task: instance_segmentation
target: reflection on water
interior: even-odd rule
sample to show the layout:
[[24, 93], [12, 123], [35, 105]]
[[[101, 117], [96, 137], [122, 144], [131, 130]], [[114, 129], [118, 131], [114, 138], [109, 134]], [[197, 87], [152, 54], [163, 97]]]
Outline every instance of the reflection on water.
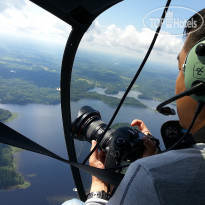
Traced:
[[[31, 181], [31, 185], [28, 189], [22, 190], [12, 190], [0, 192], [0, 198], [1, 204], [7, 205], [26, 204], [32, 205], [41, 204], [46, 205], [55, 204], [59, 204], [69, 198], [73, 197], [77, 197], [77, 193], [73, 190], [75, 187], [70, 170], [68, 165], [45, 156], [26, 151], [23, 151], [19, 154], [20, 158], [19, 165], [19, 170], [27, 180]], [[34, 104], [24, 105], [2, 105], [1, 103], [0, 108], [8, 109], [12, 112], [19, 113], [18, 118], [6, 124], [36, 142], [42, 145], [48, 149], [61, 156], [67, 158], [66, 148], [64, 139], [61, 115], [61, 110], [60, 105], [38, 105]], [[136, 118], [143, 120], [149, 128], [153, 135], [160, 138], [160, 128], [164, 121], [172, 119], [176, 119], [176, 117], [165, 117], [151, 109], [146, 109], [123, 106], [120, 110], [118, 115], [116, 118], [114, 123], [121, 122], [131, 123], [132, 120]], [[78, 110], [83, 106], [88, 105], [99, 111], [101, 114], [103, 120], [107, 125], [115, 109], [108, 106], [101, 101], [83, 99], [77, 102], [71, 102], [72, 119], [76, 118]], [[78, 158], [80, 163], [90, 151], [90, 146], [88, 142], [81, 142], [76, 140], [75, 142]], [[87, 190], [90, 182], [90, 176], [83, 173], [83, 180]], [[150, 107], [154, 106], [154, 102], [149, 100]]]

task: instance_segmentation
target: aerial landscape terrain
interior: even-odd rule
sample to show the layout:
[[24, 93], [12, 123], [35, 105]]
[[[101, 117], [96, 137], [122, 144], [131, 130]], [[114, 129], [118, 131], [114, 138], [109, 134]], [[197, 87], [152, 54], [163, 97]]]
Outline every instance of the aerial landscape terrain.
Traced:
[[[4, 37], [0, 46], [0, 104], [16, 104], [20, 105], [33, 104], [40, 104], [55, 105], [60, 103], [60, 73], [63, 51], [63, 47], [55, 45], [49, 45], [43, 46], [40, 42], [18, 41], [9, 41]], [[121, 99], [111, 96], [116, 94], [120, 91], [124, 92], [131, 81], [140, 64], [140, 60], [125, 57], [93, 52], [80, 49], [77, 54], [73, 69], [71, 85], [71, 101], [76, 102], [82, 99], [92, 99], [102, 101], [109, 106], [115, 108]], [[123, 105], [137, 107], [147, 109], [146, 105], [142, 103], [139, 99], [150, 99], [164, 100], [173, 95], [175, 79], [177, 74], [174, 69], [156, 63], [148, 62], [138, 80], [134, 85], [132, 90], [139, 93], [138, 99], [131, 97], [127, 97]], [[14, 155], [16, 151], [11, 146], [0, 144], [0, 189], [5, 189], [20, 185], [24, 188], [30, 186], [16, 170]], [[12, 118], [15, 114], [8, 110], [0, 109], [0, 121], [4, 122]], [[102, 95], [96, 92], [90, 92], [95, 88], [101, 88], [105, 90], [106, 95]]]
[[[44, 48], [38, 41], [38, 44], [32, 43], [19, 42], [14, 44], [10, 41], [8, 42], [4, 41], [0, 46], [0, 91], [0, 102], [4, 104], [8, 103], [17, 104], [39, 103], [48, 104], [55, 104], [60, 103], [60, 96], [57, 88], [60, 87], [60, 71], [63, 52], [63, 48], [49, 46]], [[97, 93], [90, 93], [89, 90], [96, 87], [106, 88], [106, 94], [116, 94], [120, 91], [125, 91], [138, 68], [140, 61], [138, 60], [108, 55], [89, 51], [79, 50], [74, 65], [71, 86], [71, 100], [78, 100], [84, 98], [102, 99], [102, 96], [97, 95]], [[174, 94], [173, 85], [175, 81], [176, 74], [175, 69], [171, 69], [165, 65], [160, 65], [148, 62], [133, 88], [141, 93], [140, 98], [151, 99], [157, 98], [163, 100]], [[144, 106], [133, 99], [128, 99], [125, 103], [135, 106]], [[107, 103], [113, 106], [116, 106], [117, 100], [109, 97], [108, 99], [103, 99]]]

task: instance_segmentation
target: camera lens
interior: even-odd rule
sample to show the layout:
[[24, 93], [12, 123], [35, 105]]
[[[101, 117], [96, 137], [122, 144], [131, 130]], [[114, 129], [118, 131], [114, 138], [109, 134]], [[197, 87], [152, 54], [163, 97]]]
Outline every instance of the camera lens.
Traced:
[[[79, 110], [78, 115], [76, 119], [72, 124], [72, 133], [74, 138], [83, 141], [87, 141], [91, 142], [93, 140], [99, 141], [98, 140], [105, 130], [107, 126], [101, 119], [101, 117], [100, 113], [91, 107], [89, 106], [84, 106]], [[111, 137], [112, 139], [112, 134], [114, 131], [113, 129], [109, 129], [106, 133], [104, 137], [99, 146], [100, 146], [101, 149], [105, 149], [110, 143]]]

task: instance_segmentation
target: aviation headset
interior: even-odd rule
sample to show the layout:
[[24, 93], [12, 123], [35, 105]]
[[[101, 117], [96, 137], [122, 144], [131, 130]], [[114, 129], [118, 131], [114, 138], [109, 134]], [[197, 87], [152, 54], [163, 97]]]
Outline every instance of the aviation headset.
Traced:
[[197, 43], [192, 48], [186, 57], [185, 62], [183, 65], [183, 71], [185, 79], [185, 86], [187, 90], [191, 88], [191, 87], [200, 83], [204, 83], [203, 84], [200, 89], [197, 90], [191, 97], [198, 102], [201, 101], [205, 102], [205, 85], [204, 87], [205, 81], [205, 38], [203, 38]]
[[166, 105], [182, 97], [186, 96], [190, 96], [195, 100], [198, 102], [204, 102], [205, 104], [205, 38], [203, 38], [194, 45], [186, 56], [185, 61], [183, 65], [183, 70], [185, 82], [185, 86], [186, 90], [183, 92], [169, 99], [162, 103], [157, 106], [157, 111], [165, 115], [175, 115], [175, 111], [172, 109], [168, 107], [163, 107]]

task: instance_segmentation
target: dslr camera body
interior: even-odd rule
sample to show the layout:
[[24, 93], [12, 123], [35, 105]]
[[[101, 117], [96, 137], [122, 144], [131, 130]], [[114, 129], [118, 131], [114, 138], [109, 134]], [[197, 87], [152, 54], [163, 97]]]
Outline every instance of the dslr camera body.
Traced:
[[[99, 148], [106, 153], [105, 163], [104, 161], [105, 168], [110, 168], [120, 166], [124, 160], [124, 162], [132, 162], [142, 157], [143, 152], [145, 148], [143, 144], [143, 140], [144, 134], [138, 130], [130, 127], [121, 127], [115, 130], [110, 128], [105, 134], [99, 145]], [[83, 106], [79, 111], [77, 117], [72, 124], [72, 134], [73, 138], [82, 141], [86, 141], [90, 142], [94, 140], [98, 141], [104, 132], [107, 126], [101, 119], [100, 113], [96, 110], [89, 106]]]

